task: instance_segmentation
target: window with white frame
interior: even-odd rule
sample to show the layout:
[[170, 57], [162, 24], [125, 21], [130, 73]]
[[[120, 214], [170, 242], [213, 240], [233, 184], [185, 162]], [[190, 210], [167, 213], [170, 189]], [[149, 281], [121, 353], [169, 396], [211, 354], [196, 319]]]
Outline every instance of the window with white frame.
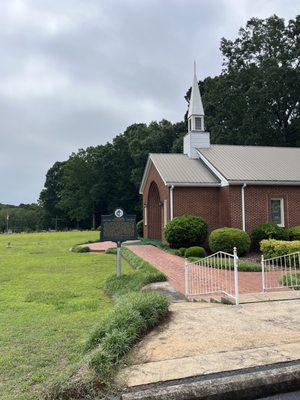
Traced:
[[271, 198], [271, 221], [275, 223], [279, 226], [284, 226], [284, 199], [282, 198]]

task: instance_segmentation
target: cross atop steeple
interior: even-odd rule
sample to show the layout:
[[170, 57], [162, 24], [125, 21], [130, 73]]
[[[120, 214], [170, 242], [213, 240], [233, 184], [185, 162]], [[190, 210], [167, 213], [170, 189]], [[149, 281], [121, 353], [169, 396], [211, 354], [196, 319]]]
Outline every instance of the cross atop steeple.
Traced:
[[194, 60], [194, 74], [192, 87], [190, 100], [188, 112], [188, 132], [195, 131], [204, 131], [204, 111], [200, 92], [197, 79], [196, 72], [196, 63]]

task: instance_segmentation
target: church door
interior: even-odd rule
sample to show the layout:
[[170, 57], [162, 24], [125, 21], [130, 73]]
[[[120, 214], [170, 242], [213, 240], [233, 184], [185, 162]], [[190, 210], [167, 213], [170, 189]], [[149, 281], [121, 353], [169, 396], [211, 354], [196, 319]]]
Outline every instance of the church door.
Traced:
[[162, 239], [162, 204], [160, 200], [158, 187], [156, 183], [152, 182], [149, 189], [148, 200], [148, 238], [160, 240]]

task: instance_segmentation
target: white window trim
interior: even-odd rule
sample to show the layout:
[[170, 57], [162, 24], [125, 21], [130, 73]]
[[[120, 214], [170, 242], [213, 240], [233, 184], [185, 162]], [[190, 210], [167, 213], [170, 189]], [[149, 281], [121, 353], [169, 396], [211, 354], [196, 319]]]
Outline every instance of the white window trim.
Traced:
[[272, 205], [271, 207], [272, 200], [278, 200], [280, 201], [281, 217], [281, 222], [280, 224], [276, 224], [280, 227], [285, 227], [285, 223], [284, 206], [284, 198], [278, 197], [272, 197], [270, 200], [270, 204], [271, 210], [270, 208], [271, 214], [271, 218], [272, 216]]

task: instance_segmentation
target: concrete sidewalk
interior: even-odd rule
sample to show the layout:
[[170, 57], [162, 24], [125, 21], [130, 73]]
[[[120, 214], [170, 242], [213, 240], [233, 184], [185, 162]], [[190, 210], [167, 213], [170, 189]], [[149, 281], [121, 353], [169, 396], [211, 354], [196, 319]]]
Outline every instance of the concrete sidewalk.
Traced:
[[171, 305], [172, 315], [170, 321], [152, 332], [140, 343], [136, 346], [132, 354], [133, 364], [122, 371], [117, 380], [131, 387], [175, 380], [196, 376], [236, 370], [291, 361], [300, 359], [300, 300], [294, 300], [264, 303], [247, 304], [235, 307], [217, 304], [199, 303], [179, 303]]

